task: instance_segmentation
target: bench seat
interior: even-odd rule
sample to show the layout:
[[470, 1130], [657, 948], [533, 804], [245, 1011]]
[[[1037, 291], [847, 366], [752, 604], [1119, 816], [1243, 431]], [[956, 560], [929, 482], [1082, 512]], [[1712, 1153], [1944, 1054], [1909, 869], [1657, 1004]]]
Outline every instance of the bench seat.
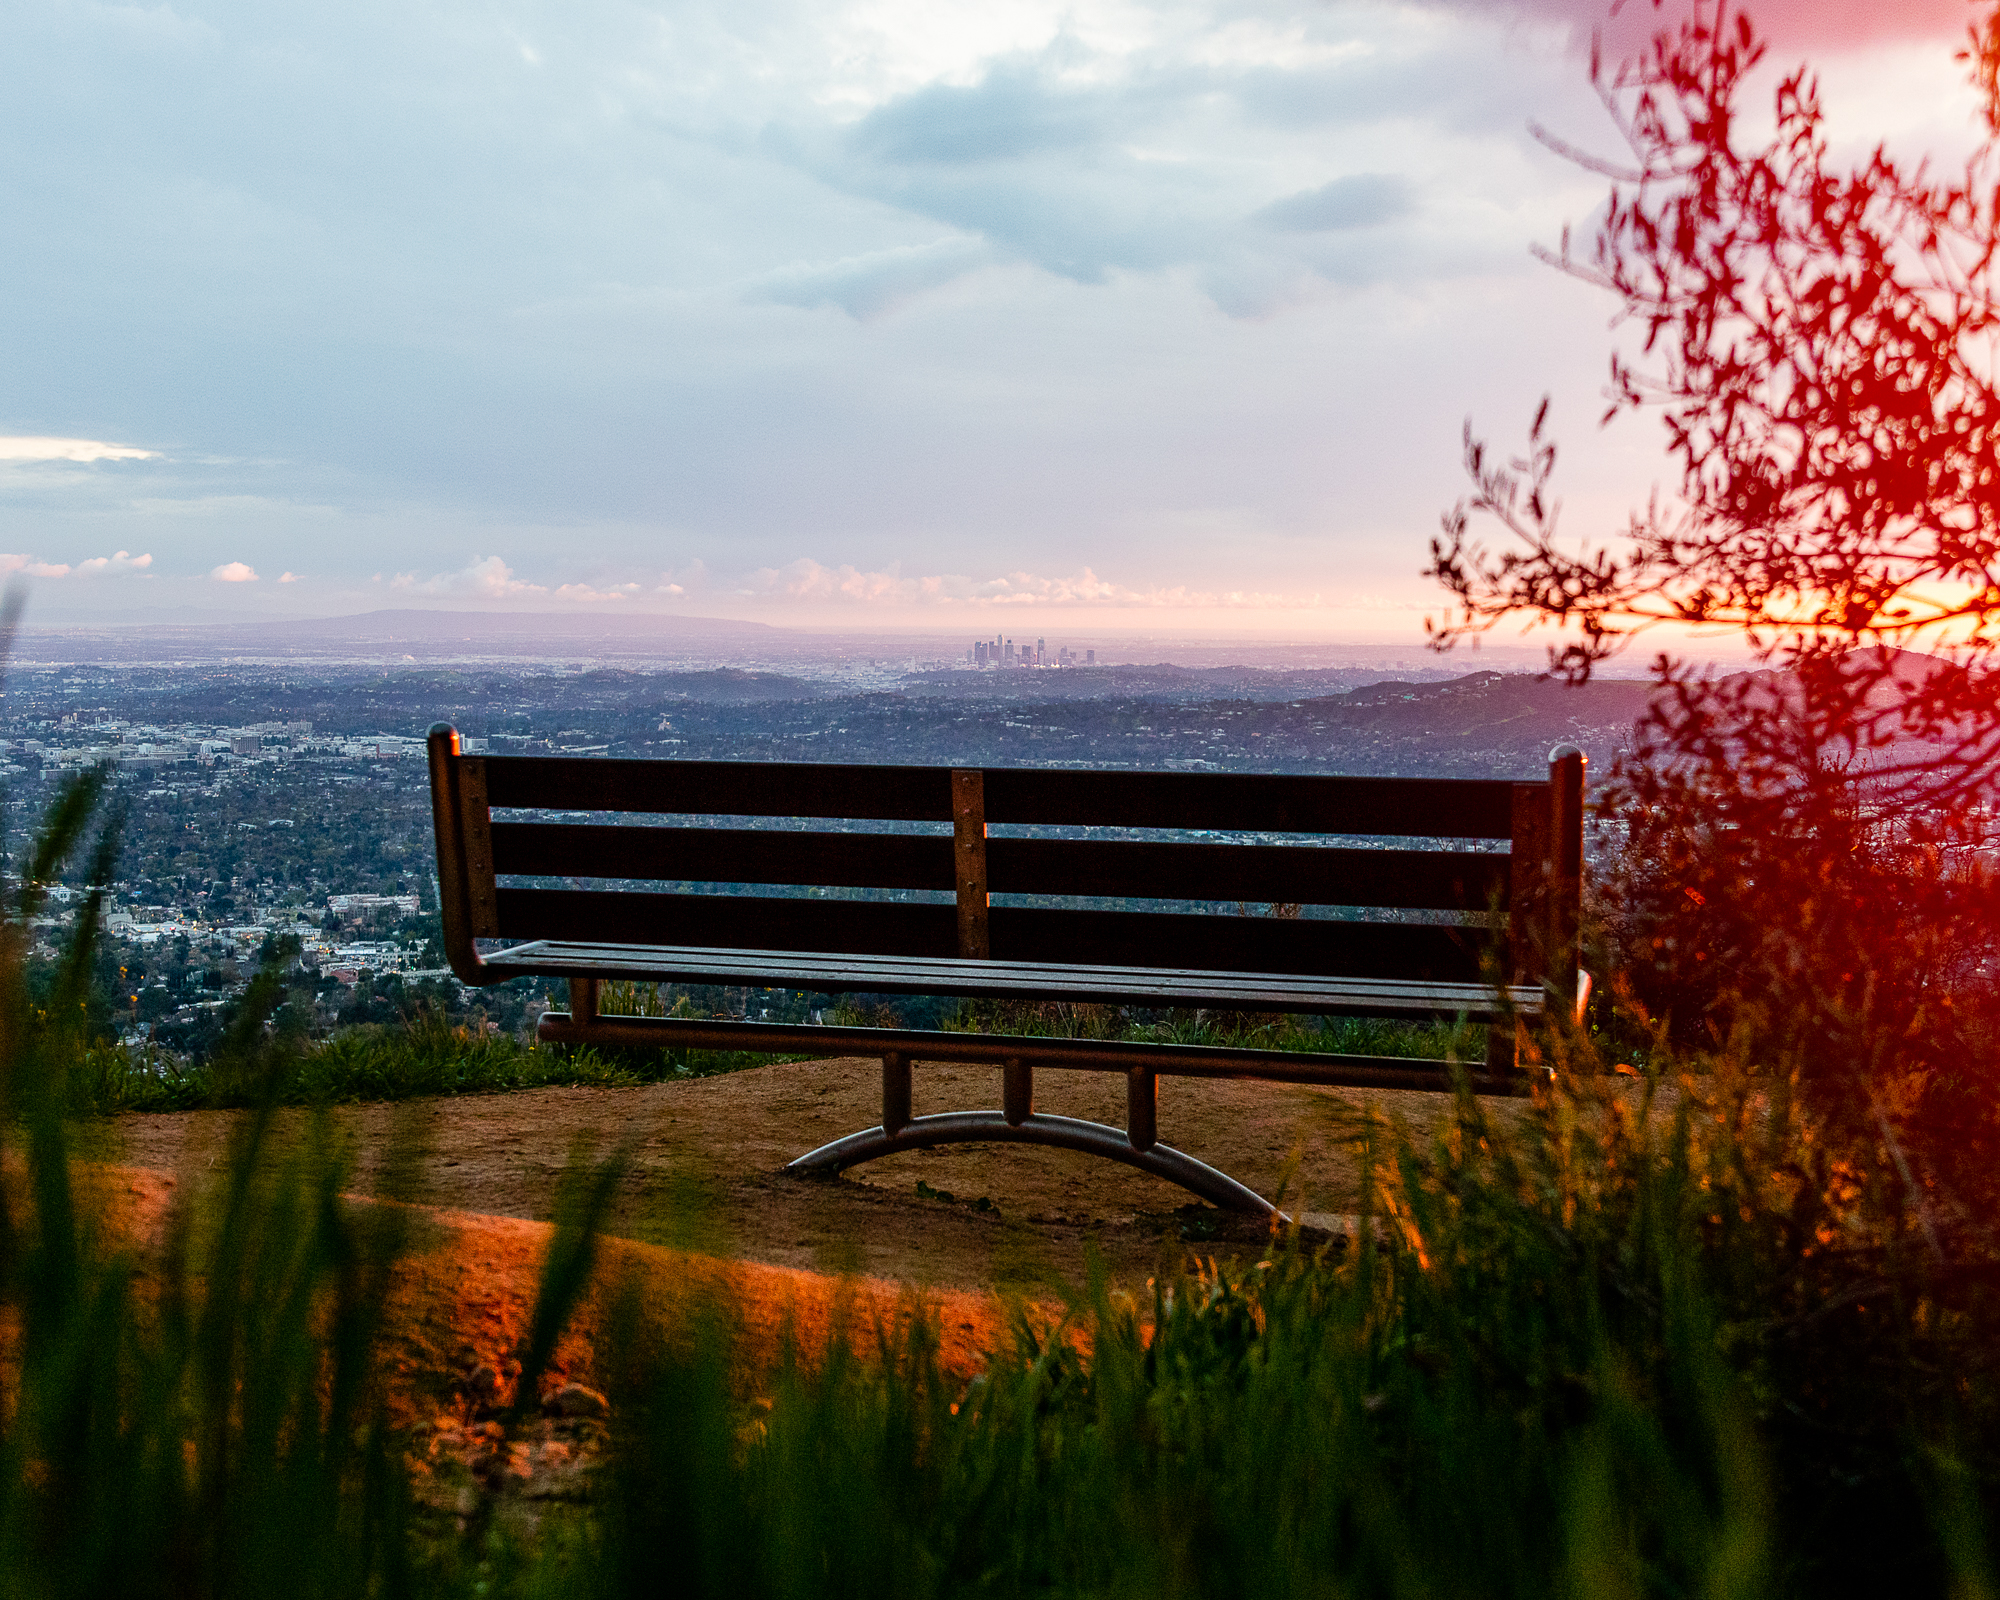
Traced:
[[1503, 1015], [1540, 1016], [1546, 997], [1540, 986], [1510, 985], [1501, 996], [1489, 985], [1206, 970], [1184, 971], [1075, 964], [540, 940], [488, 954], [484, 964], [495, 977], [524, 975], [787, 988], [817, 993], [870, 992], [1004, 999], [1034, 999], [1174, 1008], [1264, 1010], [1343, 1016], [1497, 1019]]

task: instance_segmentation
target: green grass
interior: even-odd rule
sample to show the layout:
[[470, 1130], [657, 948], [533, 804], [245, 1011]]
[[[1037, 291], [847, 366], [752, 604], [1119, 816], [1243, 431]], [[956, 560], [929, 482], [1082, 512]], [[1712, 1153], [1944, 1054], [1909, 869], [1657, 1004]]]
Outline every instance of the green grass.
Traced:
[[[781, 1370], [758, 1410], [731, 1396], [726, 1305], [693, 1355], [636, 1323], [624, 1329], [619, 1446], [587, 1549], [517, 1550], [516, 1585], [598, 1593], [646, 1593], [669, 1558], [689, 1593], [758, 1595], [1711, 1596], [1992, 1594], [1987, 1535], [1995, 1505], [1994, 1307], [1910, 1245], [1912, 1220], [1893, 1184], [1855, 1183], [1856, 1167], [1825, 1152], [1783, 1088], [1715, 1080], [1660, 1101], [1586, 1081], [1507, 1133], [1468, 1097], [1434, 1144], [1359, 1121], [1379, 1183], [1353, 1246], [1311, 1257], [1281, 1241], [1262, 1261], [1200, 1268], [1135, 1297], [1098, 1280], [1077, 1289], [1072, 1316], [1091, 1335], [1089, 1356], [1024, 1326], [969, 1391], [942, 1377], [928, 1326], [859, 1364], [838, 1340]], [[1800, 1252], [1796, 1229], [1842, 1247]]]
[[[1422, 1597], [1990, 1594], [1987, 1531], [1994, 1508], [1993, 1309], [1917, 1250], [1892, 1188], [1855, 1185], [1812, 1151], [1811, 1127], [1783, 1097], [1726, 1085], [1704, 1103], [1683, 1092], [1670, 1108], [1584, 1092], [1552, 1099], [1510, 1133], [1468, 1097], [1435, 1143], [1355, 1120], [1377, 1181], [1354, 1243], [1312, 1255], [1281, 1238], [1261, 1260], [1202, 1265], [1134, 1294], [1097, 1279], [1074, 1289], [1070, 1316], [1090, 1350], [1024, 1323], [970, 1387], [943, 1374], [929, 1321], [857, 1361], [843, 1338], [795, 1351], [757, 1395], [743, 1391], [725, 1301], [696, 1335], [647, 1323], [630, 1296], [610, 1338], [615, 1447], [589, 1506], [458, 1523], [412, 1505], [376, 1409], [380, 1283], [403, 1243], [392, 1222], [339, 1205], [340, 1168], [325, 1143], [280, 1155], [255, 1112], [168, 1257], [160, 1313], [133, 1301], [129, 1262], [98, 1247], [66, 1194], [66, 1138], [46, 1096], [21, 1105], [33, 1207], [11, 1213], [3, 1288], [26, 1350], [19, 1401], [0, 1441], [0, 1590], [21, 1595], [268, 1593], [498, 1595], [950, 1596], [963, 1594]], [[548, 1350], [591, 1269], [591, 1233], [616, 1175], [579, 1169], [533, 1319], [530, 1355]], [[1842, 1251], [1802, 1255], [1786, 1243], [1795, 1225], [1844, 1238]]]
[[1079, 1038], [1474, 1062], [1484, 1061], [1487, 1037], [1483, 1025], [1460, 1022], [1421, 1022], [1374, 1018], [1315, 1017], [1284, 1013], [1203, 1012], [1188, 1010], [1140, 1012], [1127, 1008], [1091, 1004], [966, 1001], [945, 1021], [946, 1030], [1044, 1037]]
[[[1134, 1295], [1099, 1279], [1076, 1288], [1070, 1314], [1090, 1353], [1024, 1323], [970, 1388], [943, 1375], [929, 1322], [859, 1362], [842, 1339], [796, 1351], [758, 1396], [742, 1391], [724, 1302], [694, 1340], [626, 1310], [611, 1336], [615, 1445], [592, 1504], [542, 1517], [453, 1520], [415, 1510], [377, 1411], [380, 1286], [402, 1242], [393, 1227], [344, 1207], [330, 1142], [283, 1155], [267, 1139], [269, 1097], [242, 1122], [226, 1165], [169, 1248], [157, 1310], [132, 1298], [132, 1263], [100, 1245], [70, 1199], [56, 1057], [33, 1050], [8, 1087], [32, 1202], [8, 1210], [0, 1288], [25, 1352], [18, 1400], [0, 1442], [0, 1591], [21, 1595], [307, 1593], [820, 1595], [1585, 1596], [1985, 1594], [2000, 1418], [1992, 1375], [2000, 1321], [1982, 1274], [1943, 1270], [1893, 1180], [1825, 1150], [1783, 1086], [1710, 1076], [1662, 1099], [1581, 1076], [1519, 1125], [1499, 1125], [1468, 1095], [1433, 1143], [1359, 1116], [1346, 1126], [1375, 1177], [1354, 1243], [1313, 1255], [1280, 1238], [1262, 1260], [1204, 1265]], [[590, 1270], [590, 1233], [612, 1187], [610, 1170], [580, 1171], [533, 1319], [532, 1351], [548, 1350]]]
[[484, 1093], [562, 1085], [617, 1087], [714, 1075], [790, 1058], [708, 1050], [639, 1052], [551, 1046], [505, 1034], [479, 1034], [434, 1017], [419, 1017], [405, 1024], [353, 1028], [290, 1051], [275, 1082], [267, 1087], [246, 1082], [225, 1057], [189, 1064], [165, 1054], [95, 1042], [71, 1045], [64, 1094], [72, 1116], [246, 1106], [266, 1092], [282, 1104], [319, 1105]]

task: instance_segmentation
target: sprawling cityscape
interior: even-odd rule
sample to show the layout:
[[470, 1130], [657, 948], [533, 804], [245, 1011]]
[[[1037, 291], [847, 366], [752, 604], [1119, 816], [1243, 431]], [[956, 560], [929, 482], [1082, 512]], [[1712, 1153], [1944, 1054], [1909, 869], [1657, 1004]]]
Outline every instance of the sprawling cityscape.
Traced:
[[[314, 1030], [396, 1018], [421, 1005], [485, 1027], [521, 1029], [546, 999], [536, 985], [468, 993], [442, 961], [426, 782], [425, 731], [439, 719], [457, 725], [471, 750], [726, 759], [1532, 776], [1556, 739], [1571, 739], [1599, 757], [1617, 748], [1646, 694], [1643, 683], [1609, 679], [1577, 693], [1525, 673], [1463, 672], [1435, 662], [1395, 678], [1372, 666], [1097, 664], [1095, 652], [1001, 637], [977, 643], [964, 659], [891, 657], [889, 644], [787, 663], [557, 659], [397, 660], [47, 660], [60, 652], [31, 640], [12, 670], [0, 716], [9, 859], [18, 862], [50, 798], [78, 774], [106, 770], [120, 813], [116, 875], [104, 888], [96, 1009], [107, 1029], [129, 1044], [197, 1054], [216, 1038], [225, 1008], [280, 939], [298, 941], [293, 997]], [[89, 856], [79, 851], [47, 892], [35, 922], [41, 959], [50, 960], [88, 895]]]

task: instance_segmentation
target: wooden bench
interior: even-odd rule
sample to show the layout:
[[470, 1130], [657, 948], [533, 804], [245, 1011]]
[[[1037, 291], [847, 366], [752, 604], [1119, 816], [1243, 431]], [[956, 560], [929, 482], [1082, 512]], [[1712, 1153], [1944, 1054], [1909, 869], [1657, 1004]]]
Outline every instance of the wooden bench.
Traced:
[[[1450, 1088], [1454, 1064], [1323, 1053], [746, 1021], [601, 1016], [597, 986], [607, 980], [1419, 1019], [1464, 1018], [1488, 1024], [1485, 1058], [1469, 1065], [1476, 1090], [1514, 1092], [1527, 1080], [1516, 1055], [1526, 1026], [1556, 1006], [1581, 1008], [1588, 984], [1578, 965], [1585, 757], [1559, 746], [1544, 781], [1509, 781], [755, 763], [464, 754], [451, 726], [431, 729], [429, 751], [445, 944], [451, 967], [466, 984], [490, 985], [527, 975], [568, 979], [571, 1011], [542, 1016], [542, 1040], [619, 1047], [824, 1051], [882, 1061], [883, 1121], [794, 1160], [787, 1171], [826, 1174], [895, 1151], [950, 1142], [1023, 1141], [1086, 1150], [1153, 1172], [1223, 1207], [1268, 1214], [1270, 1204], [1236, 1181], [1157, 1140], [1159, 1077], [1232, 1077], [1324, 1085]], [[1033, 1071], [1039, 1065], [1125, 1074], [1129, 1091], [1126, 1129], [1034, 1112]], [[913, 1061], [992, 1063], [1001, 1069], [1001, 1108], [912, 1115]], [[1305, 914], [1246, 916], [1244, 903], [1279, 904]], [[712, 825], [713, 818], [766, 819], [766, 826]], [[1355, 838], [1399, 839], [1397, 847], [1354, 846]], [[1153, 837], [1074, 837], [1085, 829]]]

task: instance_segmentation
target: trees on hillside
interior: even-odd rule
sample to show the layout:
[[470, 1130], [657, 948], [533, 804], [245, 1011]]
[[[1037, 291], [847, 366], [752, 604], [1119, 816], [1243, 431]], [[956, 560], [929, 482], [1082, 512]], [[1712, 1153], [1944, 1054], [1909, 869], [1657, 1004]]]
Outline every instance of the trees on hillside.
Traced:
[[1627, 847], [1611, 918], [1642, 998], [1694, 1031], [1734, 1029], [1816, 1071], [1881, 1081], [1883, 1052], [1927, 1058], [1924, 1093], [1943, 1092], [1969, 1039], [1950, 1009], [1995, 976], [1994, 905], [1978, 862], [2000, 766], [2000, 316], [1994, 294], [2000, 266], [2000, 5], [1974, 27], [1963, 57], [1985, 99], [1986, 138], [1960, 170], [1903, 162], [1881, 148], [1853, 165], [1832, 159], [1816, 78], [1803, 67], [1777, 80], [1770, 135], [1746, 135], [1748, 100], [1765, 52], [1748, 16], [1719, 0], [1700, 0], [1634, 60], [1590, 69], [1628, 149], [1612, 162], [1548, 141], [1613, 182], [1586, 248], [1565, 237], [1549, 260], [1617, 298], [1633, 350], [1612, 357], [1607, 416], [1657, 410], [1677, 479], [1608, 540], [1574, 546], [1561, 535], [1546, 401], [1521, 456], [1504, 460], [1466, 430], [1470, 494], [1446, 517], [1428, 568], [1451, 598], [1431, 632], [1440, 647], [1513, 618], [1556, 628], [1551, 670], [1577, 681], [1660, 624], [1679, 624], [1739, 636], [1761, 670], [1727, 673], [1659, 655], [1654, 706], [1606, 789], [1606, 814]]

